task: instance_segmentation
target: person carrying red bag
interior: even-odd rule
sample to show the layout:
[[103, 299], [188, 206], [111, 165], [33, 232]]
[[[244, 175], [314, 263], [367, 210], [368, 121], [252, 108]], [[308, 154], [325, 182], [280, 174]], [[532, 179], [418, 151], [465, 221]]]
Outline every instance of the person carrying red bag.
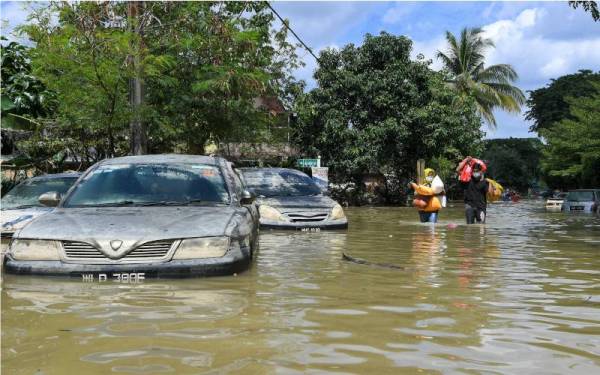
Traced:
[[487, 198], [487, 193], [491, 188], [489, 183], [484, 177], [484, 172], [488, 169], [483, 161], [468, 156], [460, 162], [455, 171], [459, 174], [459, 180], [464, 192], [465, 211], [466, 221], [467, 224], [481, 223], [485, 223], [486, 218]]

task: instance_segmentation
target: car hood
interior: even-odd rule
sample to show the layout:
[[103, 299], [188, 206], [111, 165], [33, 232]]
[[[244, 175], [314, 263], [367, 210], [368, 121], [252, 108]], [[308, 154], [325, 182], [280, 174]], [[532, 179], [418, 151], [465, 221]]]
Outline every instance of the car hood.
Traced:
[[37, 217], [52, 211], [52, 208], [46, 207], [29, 207], [31, 208], [19, 209], [12, 209], [2, 210], [0, 214], [0, 224], [2, 232], [13, 232], [24, 227], [29, 222]]
[[332, 208], [336, 203], [334, 200], [327, 196], [320, 195], [316, 196], [288, 196], [257, 198], [256, 202], [259, 205], [266, 205], [274, 207], [299, 208]]
[[107, 243], [113, 240], [121, 240], [124, 244], [132, 247], [142, 243], [159, 240], [228, 235], [232, 229], [232, 218], [237, 210], [230, 206], [201, 207], [197, 206], [183, 207], [170, 207], [113, 207], [91, 208], [57, 208], [52, 212], [40, 217], [15, 234], [15, 238], [60, 240], [79, 241], [93, 244], [102, 248], [106, 247]]

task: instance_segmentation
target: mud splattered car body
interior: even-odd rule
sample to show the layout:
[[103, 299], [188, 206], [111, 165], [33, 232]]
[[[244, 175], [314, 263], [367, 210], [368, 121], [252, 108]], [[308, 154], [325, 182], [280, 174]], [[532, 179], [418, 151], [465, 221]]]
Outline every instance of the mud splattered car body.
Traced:
[[265, 228], [280, 229], [312, 230], [329, 229], [343, 229], [348, 227], [348, 221], [341, 206], [331, 198], [325, 195], [309, 176], [297, 170], [284, 168], [239, 168], [248, 189], [254, 192], [257, 196], [256, 203], [259, 209], [261, 227]]
[[56, 191], [62, 194], [66, 193], [79, 177], [81, 173], [74, 172], [70, 173], [51, 174], [33, 177], [22, 182], [9, 191], [2, 199], [1, 206], [1, 218], [0, 222], [1, 230], [1, 252], [4, 253], [8, 248], [14, 232], [22, 228], [28, 223], [34, 219], [53, 210], [53, 208], [44, 206], [38, 201], [39, 196], [44, 193], [50, 191]]
[[228, 162], [221, 158], [181, 155], [144, 155], [103, 160], [91, 167], [60, 202], [55, 210], [15, 233], [5, 264], [5, 272], [21, 274], [68, 275], [90, 280], [135, 275], [144, 277], [183, 277], [233, 274], [245, 270], [249, 265], [258, 242], [258, 213], [250, 195], [243, 191], [241, 184]]

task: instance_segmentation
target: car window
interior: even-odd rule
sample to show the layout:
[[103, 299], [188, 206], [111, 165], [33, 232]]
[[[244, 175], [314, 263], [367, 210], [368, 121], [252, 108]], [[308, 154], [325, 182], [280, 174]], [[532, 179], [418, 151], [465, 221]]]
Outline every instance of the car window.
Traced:
[[567, 200], [571, 202], [586, 202], [593, 201], [594, 199], [594, 195], [592, 191], [570, 191], [567, 196]]
[[242, 171], [243, 177], [247, 187], [253, 190], [257, 195], [266, 197], [279, 196], [296, 196], [317, 195], [321, 193], [321, 189], [314, 182], [311, 178], [302, 172], [290, 170], [255, 170], [250, 169]]
[[8, 192], [1, 200], [1, 205], [2, 209], [12, 209], [30, 207], [40, 207], [43, 205], [38, 202], [39, 196], [44, 193], [54, 191], [64, 195], [77, 179], [78, 175], [72, 177], [41, 179], [34, 179], [26, 181], [18, 185]]
[[237, 193], [238, 197], [241, 197], [243, 191], [245, 187], [239, 174], [237, 170], [234, 169], [232, 174], [234, 181], [236, 193]]
[[178, 205], [208, 203], [229, 203], [229, 196], [222, 173], [218, 167], [211, 165], [197, 164], [109, 164], [100, 166], [85, 177], [65, 201], [64, 206], [69, 207], [108, 205], [145, 205], [149, 204], [162, 205]]

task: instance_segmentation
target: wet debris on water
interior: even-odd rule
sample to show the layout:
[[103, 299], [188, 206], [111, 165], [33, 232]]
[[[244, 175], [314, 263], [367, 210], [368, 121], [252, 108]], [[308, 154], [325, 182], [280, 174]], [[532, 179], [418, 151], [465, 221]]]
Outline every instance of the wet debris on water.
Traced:
[[371, 262], [367, 260], [353, 257], [345, 253], [342, 253], [342, 259], [346, 261], [352, 262], [358, 264], [368, 265], [373, 266], [386, 268], [403, 270], [406, 268], [404, 267], [392, 264]]

